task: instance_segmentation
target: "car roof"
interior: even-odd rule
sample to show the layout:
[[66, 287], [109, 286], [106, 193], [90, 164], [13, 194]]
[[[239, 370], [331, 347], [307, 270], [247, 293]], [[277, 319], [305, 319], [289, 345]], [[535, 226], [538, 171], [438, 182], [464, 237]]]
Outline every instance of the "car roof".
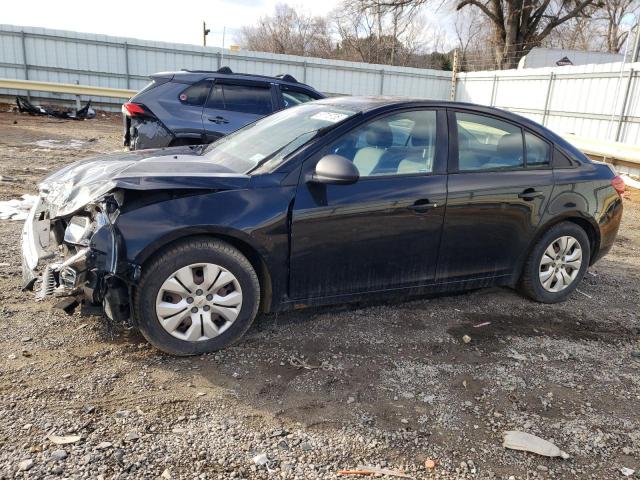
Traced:
[[493, 112], [502, 116], [505, 114], [513, 116], [523, 120], [527, 120], [526, 118], [515, 115], [510, 112], [496, 108], [471, 103], [408, 97], [392, 96], [336, 96], [315, 101], [317, 103], [348, 108], [362, 112], [366, 112], [384, 107], [424, 107], [457, 108], [469, 110], [477, 110], [479, 113], [484, 111], [489, 112]]
[[206, 78], [223, 78], [227, 79], [261, 81], [279, 84], [307, 89], [319, 93], [312, 87], [299, 81], [290, 74], [283, 74], [275, 76], [271, 76], [255, 74], [236, 73], [227, 67], [222, 67], [216, 71], [200, 70], [190, 70], [184, 69], [179, 71], [167, 72], [162, 72], [151, 75], [152, 78], [157, 77], [171, 77], [173, 81], [188, 84], [194, 83]]

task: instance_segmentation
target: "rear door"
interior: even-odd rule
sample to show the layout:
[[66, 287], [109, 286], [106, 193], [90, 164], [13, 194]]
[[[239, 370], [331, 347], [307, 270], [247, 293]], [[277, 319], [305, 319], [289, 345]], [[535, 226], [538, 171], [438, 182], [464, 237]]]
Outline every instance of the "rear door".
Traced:
[[[290, 298], [300, 300], [425, 285], [433, 282], [436, 266], [446, 199], [446, 118], [444, 110], [421, 109], [387, 114], [356, 127], [305, 162], [298, 187], [292, 213], [292, 231], [290, 269]], [[319, 159], [328, 154], [339, 154], [354, 162], [360, 173], [360, 179], [352, 185], [342, 185], [309, 183], [305, 180]]]
[[275, 94], [274, 87], [271, 83], [246, 81], [216, 79], [214, 83], [202, 113], [202, 122], [208, 142], [213, 141], [222, 136], [229, 134], [262, 117], [271, 114], [275, 108]]
[[465, 111], [449, 111], [450, 157], [448, 184], [448, 200], [437, 277], [438, 282], [510, 275], [523, 258], [540, 222], [553, 189], [553, 175], [550, 163], [551, 144], [516, 124], [491, 116]]

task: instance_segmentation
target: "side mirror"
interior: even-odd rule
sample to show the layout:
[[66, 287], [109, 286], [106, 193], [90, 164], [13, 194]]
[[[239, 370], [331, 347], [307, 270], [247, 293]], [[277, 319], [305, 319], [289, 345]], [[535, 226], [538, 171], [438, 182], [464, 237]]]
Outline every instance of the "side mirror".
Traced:
[[321, 158], [316, 165], [315, 171], [311, 177], [310, 182], [325, 184], [351, 184], [356, 182], [359, 178], [359, 171], [353, 162], [342, 156], [334, 154], [330, 154]]

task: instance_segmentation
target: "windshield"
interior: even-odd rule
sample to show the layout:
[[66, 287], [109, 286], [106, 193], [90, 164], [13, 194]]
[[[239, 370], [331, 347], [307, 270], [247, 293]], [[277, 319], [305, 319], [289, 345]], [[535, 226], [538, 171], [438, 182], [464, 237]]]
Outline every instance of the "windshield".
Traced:
[[318, 134], [320, 130], [334, 125], [358, 113], [341, 107], [322, 104], [305, 104], [278, 112], [217, 141], [205, 149], [203, 155], [207, 160], [224, 166], [235, 172], [242, 173], [250, 173], [260, 166], [263, 171], [270, 170], [281, 163], [291, 153], [306, 143]]

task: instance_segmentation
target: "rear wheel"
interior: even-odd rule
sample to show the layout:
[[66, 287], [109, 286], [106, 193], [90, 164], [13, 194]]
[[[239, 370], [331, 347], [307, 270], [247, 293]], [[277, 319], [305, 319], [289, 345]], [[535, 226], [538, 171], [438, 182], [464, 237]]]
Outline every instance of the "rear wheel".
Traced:
[[523, 293], [537, 301], [545, 303], [556, 303], [564, 300], [575, 290], [582, 279], [589, 265], [590, 253], [590, 243], [586, 232], [579, 226], [570, 222], [563, 222], [552, 227], [542, 236], [531, 251], [524, 268], [521, 284]]
[[258, 278], [249, 261], [235, 248], [224, 242], [212, 239], [191, 239], [171, 247], [159, 255], [143, 269], [143, 275], [134, 296], [134, 310], [140, 331], [150, 343], [162, 351], [176, 355], [191, 355], [211, 352], [227, 346], [240, 338], [249, 327], [257, 314], [260, 292]]

